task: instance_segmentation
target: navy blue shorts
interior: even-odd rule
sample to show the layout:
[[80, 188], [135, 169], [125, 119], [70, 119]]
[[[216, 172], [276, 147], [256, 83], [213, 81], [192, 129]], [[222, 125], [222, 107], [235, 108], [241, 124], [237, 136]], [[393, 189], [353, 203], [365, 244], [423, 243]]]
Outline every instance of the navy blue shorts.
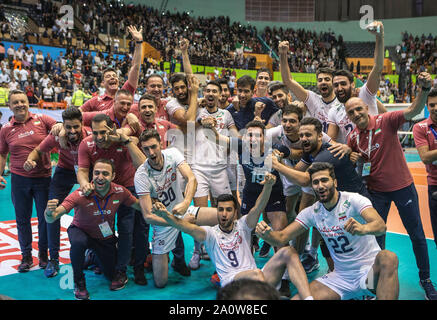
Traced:
[[[265, 212], [272, 212], [281, 211], [286, 212], [286, 202], [285, 197], [282, 192], [276, 192], [272, 191], [272, 193], [264, 211]], [[241, 215], [245, 215], [249, 213], [250, 210], [254, 207], [259, 194], [252, 192], [243, 192], [241, 208]]]

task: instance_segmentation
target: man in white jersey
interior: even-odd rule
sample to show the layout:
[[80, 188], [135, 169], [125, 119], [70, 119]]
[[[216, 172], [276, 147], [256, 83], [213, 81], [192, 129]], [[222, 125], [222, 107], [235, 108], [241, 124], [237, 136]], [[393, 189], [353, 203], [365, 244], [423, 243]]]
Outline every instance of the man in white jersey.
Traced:
[[[138, 194], [143, 215], [147, 223], [153, 225], [152, 259], [154, 282], [156, 287], [161, 288], [166, 285], [168, 278], [168, 252], [174, 249], [179, 230], [168, 226], [165, 220], [159, 218], [151, 213], [152, 205], [152, 199], [157, 199], [162, 203], [174, 214], [182, 217], [186, 213], [196, 191], [197, 183], [193, 173], [180, 152], [174, 148], [168, 148], [161, 151], [160, 136], [156, 130], [145, 130], [140, 136], [140, 144], [143, 151], [148, 158], [136, 171], [134, 180], [136, 192]], [[177, 174], [178, 170], [187, 183], [184, 195], [181, 187], [180, 176]]]
[[[328, 134], [334, 141], [345, 144], [347, 143], [348, 135], [356, 127], [348, 118], [343, 104], [351, 98], [355, 89], [354, 76], [349, 70], [338, 70], [334, 73], [333, 82], [334, 91], [337, 98], [341, 103], [339, 106], [330, 109], [328, 115]], [[379, 88], [379, 82], [383, 70], [384, 60], [384, 31], [382, 22], [375, 21], [368, 28], [369, 32], [376, 36], [374, 56], [375, 63], [367, 78], [367, 82], [360, 89], [358, 95], [369, 107], [369, 114], [373, 115], [377, 115], [379, 111], [382, 113], [386, 111], [383, 105], [380, 111], [377, 104], [376, 94]]]
[[272, 231], [270, 227], [263, 222], [258, 223], [256, 231], [259, 236], [274, 245], [285, 243], [312, 227], [317, 228], [326, 242], [331, 256], [334, 261], [335, 270], [321, 277], [310, 283], [311, 292], [316, 300], [350, 299], [376, 293], [377, 299], [396, 300], [399, 294], [398, 259], [394, 253], [387, 250], [381, 250], [374, 236], [384, 234], [386, 230], [385, 224], [371, 204], [370, 200], [356, 193], [340, 192], [336, 190], [337, 184], [333, 166], [328, 163], [320, 162], [312, 164], [309, 170], [312, 186], [318, 200], [315, 204], [299, 213], [295, 221], [282, 231]]
[[[206, 86], [203, 91], [206, 108], [197, 108], [197, 116], [193, 114], [187, 121], [192, 121], [196, 120], [195, 143], [192, 149], [192, 158], [188, 161], [196, 178], [197, 184], [197, 189], [194, 198], [194, 205], [198, 207], [208, 207], [208, 198], [211, 192], [211, 203], [214, 208], [216, 205], [215, 199], [222, 194], [231, 194], [230, 184], [227, 172], [228, 163], [226, 146], [221, 146], [207, 139], [206, 135], [214, 136], [214, 132], [208, 128], [208, 124], [212, 129], [213, 125], [219, 133], [227, 136], [231, 135], [237, 138], [238, 132], [233, 119], [229, 111], [218, 108], [219, 100], [222, 88], [218, 82], [212, 80]], [[200, 267], [200, 256], [201, 252], [200, 243], [195, 241], [194, 251], [189, 266], [193, 271]]]
[[158, 202], [154, 204], [154, 213], [165, 219], [169, 224], [194, 237], [197, 241], [205, 243], [206, 248], [217, 271], [223, 286], [235, 280], [246, 278], [264, 281], [275, 287], [279, 285], [286, 268], [291, 281], [295, 286], [301, 299], [312, 299], [307, 278], [296, 251], [289, 246], [281, 248], [266, 264], [262, 270], [258, 269], [250, 249], [251, 233], [267, 203], [276, 180], [275, 176], [266, 171], [262, 191], [258, 198], [254, 207], [243, 217], [237, 220], [236, 200], [230, 195], [220, 195], [218, 199], [217, 215], [218, 225], [211, 227], [206, 226], [200, 227], [180, 219], [166, 210], [164, 206]]

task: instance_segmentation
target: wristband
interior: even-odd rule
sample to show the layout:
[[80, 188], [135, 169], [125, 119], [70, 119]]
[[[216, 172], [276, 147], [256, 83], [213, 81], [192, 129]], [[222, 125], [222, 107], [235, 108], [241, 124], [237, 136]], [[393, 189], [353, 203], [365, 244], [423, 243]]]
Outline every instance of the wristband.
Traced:
[[421, 87], [421, 90], [424, 91], [430, 91], [431, 89], [431, 87], [427, 88]]
[[142, 41], [135, 41], [137, 45], [138, 44], [142, 44], [144, 42]]

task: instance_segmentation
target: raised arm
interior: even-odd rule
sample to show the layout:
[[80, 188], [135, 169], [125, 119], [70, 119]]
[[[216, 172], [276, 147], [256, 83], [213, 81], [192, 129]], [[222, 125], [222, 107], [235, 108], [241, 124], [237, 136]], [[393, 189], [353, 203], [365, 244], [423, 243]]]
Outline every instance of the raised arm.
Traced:
[[291, 90], [298, 100], [302, 101], [306, 101], [308, 94], [307, 90], [300, 85], [299, 83], [292, 79], [292, 78], [288, 63], [288, 59], [289, 41], [281, 41], [278, 48], [280, 59], [280, 70], [283, 83]]
[[375, 21], [369, 25], [368, 30], [371, 34], [375, 35], [376, 39], [375, 43], [374, 60], [374, 65], [368, 77], [367, 83], [367, 87], [371, 94], [375, 95], [379, 88], [379, 83], [380, 81], [384, 63], [384, 28], [382, 22], [378, 21]]
[[142, 26], [139, 30], [134, 26], [128, 26], [128, 30], [132, 37], [132, 41], [135, 41], [135, 48], [132, 60], [132, 64], [128, 76], [128, 82], [132, 88], [137, 88], [139, 77], [141, 64], [143, 36], [142, 35]]
[[406, 120], [412, 120], [415, 116], [419, 114], [425, 106], [430, 89], [431, 89], [432, 81], [430, 74], [426, 73], [427, 72], [423, 72], [418, 75], [417, 80], [416, 80], [420, 89], [418, 94], [413, 102], [409, 107], [404, 110], [404, 116]]
[[256, 225], [259, 220], [260, 215], [264, 210], [270, 198], [272, 188], [276, 181], [276, 176], [270, 173], [266, 172], [264, 180], [260, 184], [264, 185], [261, 193], [258, 197], [254, 206], [248, 213], [246, 223], [249, 228], [254, 229]]
[[191, 65], [188, 53], [189, 41], [185, 38], [180, 41], [180, 47], [182, 54], [182, 58], [184, 73], [188, 75], [189, 75], [193, 74]]

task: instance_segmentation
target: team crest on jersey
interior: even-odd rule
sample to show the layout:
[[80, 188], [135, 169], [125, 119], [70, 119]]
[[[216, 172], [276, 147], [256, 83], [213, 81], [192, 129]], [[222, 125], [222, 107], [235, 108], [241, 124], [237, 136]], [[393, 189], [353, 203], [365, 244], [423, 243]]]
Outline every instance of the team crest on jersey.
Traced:
[[374, 131], [376, 132], [375, 133], [374, 132], [375, 136], [381, 132], [381, 129], [380, 128]]
[[123, 192], [123, 188], [119, 187], [114, 187], [114, 188], [115, 193], [122, 193]]
[[351, 203], [347, 200], [343, 203], [343, 207], [345, 207], [345, 209], [349, 209], [351, 205]]

